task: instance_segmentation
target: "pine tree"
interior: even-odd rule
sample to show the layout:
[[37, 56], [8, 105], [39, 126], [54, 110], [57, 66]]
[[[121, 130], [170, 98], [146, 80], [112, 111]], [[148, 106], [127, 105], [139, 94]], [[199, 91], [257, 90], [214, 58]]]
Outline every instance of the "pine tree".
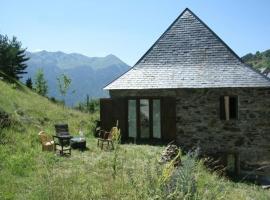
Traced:
[[95, 101], [93, 100], [91, 100], [89, 107], [89, 109], [90, 113], [94, 113], [96, 109], [95, 110], [96, 105], [95, 107]]
[[16, 37], [13, 37], [10, 41], [9, 39], [5, 34], [5, 36], [0, 34], [0, 70], [11, 77], [17, 79], [21, 78], [21, 75], [26, 73], [25, 70], [27, 66], [25, 63], [29, 58], [26, 57], [26, 49], [21, 48], [21, 42], [17, 41]]
[[29, 77], [26, 81], [26, 86], [31, 89], [32, 89], [32, 84], [33, 86], [32, 82], [32, 79], [30, 78]]
[[89, 95], [87, 93], [86, 102], [86, 110], [89, 111], [90, 109], [90, 102]]
[[34, 88], [37, 93], [43, 96], [46, 96], [48, 92], [48, 87], [47, 82], [44, 77], [44, 73], [42, 69], [39, 69], [36, 74], [35, 77]]

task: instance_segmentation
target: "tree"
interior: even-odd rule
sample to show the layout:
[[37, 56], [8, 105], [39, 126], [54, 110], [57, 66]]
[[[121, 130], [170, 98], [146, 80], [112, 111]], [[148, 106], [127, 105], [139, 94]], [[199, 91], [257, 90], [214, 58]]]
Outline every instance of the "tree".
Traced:
[[270, 49], [268, 50], [266, 50], [265, 53], [265, 57], [270, 58]]
[[94, 113], [96, 110], [96, 101], [95, 100], [91, 100], [89, 104], [88, 110], [90, 113]]
[[[265, 66], [267, 69], [270, 69], [270, 59], [266, 61], [266, 66]], [[269, 71], [269, 70], [268, 70]], [[268, 72], [269, 73], [269, 72]]]
[[89, 95], [87, 94], [86, 99], [86, 103], [87, 111], [89, 109], [90, 101]]
[[35, 77], [34, 88], [37, 93], [43, 96], [46, 96], [48, 92], [48, 87], [47, 82], [44, 77], [44, 73], [42, 69], [39, 69], [36, 74]]
[[86, 106], [85, 104], [86, 108], [85, 108], [87, 112], [92, 113], [94, 113], [96, 109], [96, 105], [94, 100], [91, 99], [90, 101], [90, 99], [88, 94], [87, 93], [86, 100]]
[[5, 34], [5, 36], [0, 34], [0, 70], [11, 77], [17, 79], [21, 78], [21, 75], [26, 73], [25, 70], [28, 66], [24, 63], [30, 58], [26, 57], [26, 49], [21, 48], [21, 42], [17, 41], [17, 40], [16, 36], [11, 39], [9, 39]]
[[32, 82], [32, 79], [30, 78], [29, 77], [26, 81], [26, 86], [31, 89], [32, 89], [32, 84], [33, 86]]
[[86, 101], [85, 108], [86, 112], [90, 112], [90, 111], [91, 107], [90, 109], [91, 105], [91, 103], [88, 93], [86, 97]]
[[262, 53], [261, 55], [260, 51], [257, 51], [255, 54], [255, 58], [259, 60], [262, 59]]
[[68, 90], [70, 86], [72, 81], [71, 78], [70, 78], [66, 75], [65, 74], [61, 74], [58, 78], [57, 76], [58, 86], [58, 88], [61, 95], [63, 99], [65, 105], [65, 98], [67, 91]]

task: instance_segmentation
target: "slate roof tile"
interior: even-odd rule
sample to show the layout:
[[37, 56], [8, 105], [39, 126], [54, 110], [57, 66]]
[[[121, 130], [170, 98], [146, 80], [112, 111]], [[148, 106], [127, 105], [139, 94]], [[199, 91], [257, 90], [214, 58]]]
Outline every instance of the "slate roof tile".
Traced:
[[187, 8], [173, 23], [157, 41], [135, 65], [134, 67], [104, 88], [105, 90], [124, 89], [149, 89], [182, 88], [210, 88], [233, 87], [270, 87], [270, 79], [256, 71], [242, 62], [242, 61], [224, 42], [193, 13]]

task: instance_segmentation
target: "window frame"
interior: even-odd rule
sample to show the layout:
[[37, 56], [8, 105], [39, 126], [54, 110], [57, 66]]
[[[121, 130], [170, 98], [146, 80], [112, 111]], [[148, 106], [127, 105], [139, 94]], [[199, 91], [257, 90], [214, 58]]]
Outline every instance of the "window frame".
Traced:
[[[224, 121], [239, 120], [239, 97], [236, 95], [224, 95], [220, 96], [220, 108], [219, 112], [220, 116], [220, 120]], [[231, 109], [232, 109], [230, 105], [230, 100], [234, 98], [236, 103], [232, 106], [234, 106], [235, 115], [233, 118], [230, 114]], [[229, 97], [228, 98], [229, 107], [226, 109], [226, 107], [225, 97]], [[230, 113], [227, 114], [226, 110]], [[226, 116], [228, 115], [228, 117]]]
[[[140, 96], [142, 97], [129, 97], [128, 96], [127, 101], [132, 100], [136, 100], [136, 114], [137, 120], [136, 118], [137, 124], [136, 126], [137, 130], [137, 137], [135, 137], [139, 140], [148, 140], [146, 139], [155, 140], [162, 140], [162, 115], [161, 108], [162, 100], [163, 98], [158, 96], [156, 97], [146, 97]], [[148, 100], [149, 104], [149, 121], [150, 125], [149, 127], [150, 129], [149, 138], [142, 138], [141, 135], [141, 131], [140, 107], [140, 100], [142, 100], [143, 99]], [[160, 102], [160, 134], [161, 132], [160, 138], [155, 138], [153, 132], [153, 100], [159, 100]], [[127, 128], [128, 132], [127, 134], [129, 139], [129, 132], [128, 128]], [[127, 107], [127, 116], [129, 111]], [[127, 127], [128, 127], [129, 126], [127, 121]]]

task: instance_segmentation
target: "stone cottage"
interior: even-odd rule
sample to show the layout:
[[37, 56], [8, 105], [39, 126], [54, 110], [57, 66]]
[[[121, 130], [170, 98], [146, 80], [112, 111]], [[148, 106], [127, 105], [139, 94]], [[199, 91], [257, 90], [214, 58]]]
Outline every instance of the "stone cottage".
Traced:
[[270, 160], [270, 79], [243, 63], [240, 57], [227, 45], [203, 22], [189, 9], [185, 9], [181, 14], [132, 68], [104, 88], [109, 91], [110, 98], [101, 100], [101, 110], [100, 115], [102, 128], [108, 130], [118, 122], [121, 130], [123, 140], [131, 138], [135, 141], [176, 141], [178, 145], [187, 151], [197, 147], [205, 154], [220, 154], [224, 156], [234, 155], [234, 162], [239, 164], [239, 155], [241, 159], [241, 165], [264, 163]]

